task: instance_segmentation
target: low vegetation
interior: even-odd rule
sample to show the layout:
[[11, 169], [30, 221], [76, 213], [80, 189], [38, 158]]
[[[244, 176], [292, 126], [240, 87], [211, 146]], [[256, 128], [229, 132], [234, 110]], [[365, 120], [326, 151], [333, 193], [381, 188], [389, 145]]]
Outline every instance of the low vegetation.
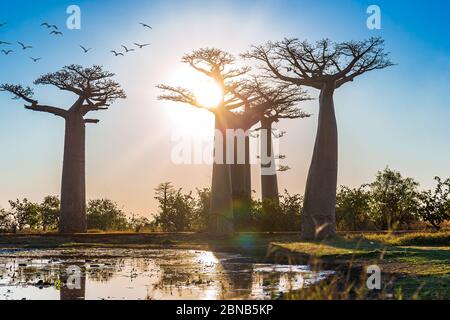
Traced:
[[[387, 168], [377, 174], [375, 181], [357, 188], [342, 187], [338, 190], [337, 199], [336, 215], [338, 230], [343, 231], [418, 230], [424, 230], [426, 225], [439, 231], [450, 219], [450, 179], [444, 180], [436, 177], [437, 186], [434, 190], [420, 191], [418, 183], [414, 179], [402, 176], [399, 172]], [[170, 183], [163, 183], [155, 189], [155, 198], [159, 204], [158, 209], [151, 220], [143, 216], [127, 213], [114, 202], [107, 199], [95, 199], [88, 202], [87, 209], [87, 221], [89, 230], [108, 231], [119, 231], [150, 232], [154, 231], [171, 232], [202, 232], [207, 230], [210, 204], [210, 189], [198, 189], [194, 192], [186, 192]], [[303, 196], [285, 191], [278, 200], [270, 203], [254, 199], [249, 208], [249, 216], [245, 228], [238, 228], [238, 231], [265, 232], [296, 232], [300, 230], [301, 217], [303, 210]], [[58, 228], [60, 200], [53, 196], [48, 196], [40, 203], [33, 203], [27, 199], [10, 201], [10, 210], [0, 210], [0, 232], [16, 233], [25, 231], [29, 232], [52, 231]]]

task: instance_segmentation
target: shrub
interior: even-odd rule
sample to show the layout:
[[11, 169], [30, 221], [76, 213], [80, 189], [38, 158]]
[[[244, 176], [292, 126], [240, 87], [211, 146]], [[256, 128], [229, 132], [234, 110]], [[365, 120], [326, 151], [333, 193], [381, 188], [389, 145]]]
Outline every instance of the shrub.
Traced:
[[417, 220], [417, 214], [419, 202], [417, 189], [419, 184], [412, 178], [403, 178], [399, 172], [387, 168], [383, 171], [378, 173], [375, 182], [370, 184], [371, 202], [371, 217], [378, 228], [385, 230], [394, 230], [401, 226], [407, 226], [411, 223]]
[[364, 185], [358, 188], [354, 189], [346, 187], [341, 187], [337, 193], [336, 212], [336, 217], [337, 227], [339, 230], [352, 231], [365, 230], [369, 229], [372, 223], [369, 214], [370, 210], [371, 194], [367, 189], [367, 185]]
[[251, 216], [253, 220], [253, 229], [248, 231], [278, 232], [283, 231], [299, 231], [300, 229], [301, 216], [303, 209], [303, 197], [297, 194], [291, 195], [285, 190], [284, 194], [280, 196], [279, 200], [266, 200], [263, 202], [259, 200], [252, 202], [251, 209]]
[[437, 185], [434, 191], [429, 190], [423, 192], [419, 195], [420, 201], [419, 216], [426, 222], [433, 226], [436, 230], [440, 230], [441, 224], [445, 222], [450, 220], [450, 179], [448, 179], [443, 182], [439, 177], [435, 177], [436, 182], [437, 180]]
[[39, 210], [40, 210], [42, 229], [45, 231], [50, 230], [54, 230], [58, 229], [59, 220], [60, 212], [60, 202], [58, 197], [54, 196], [46, 196], [40, 206]]
[[177, 232], [192, 231], [192, 224], [194, 216], [195, 200], [192, 196], [193, 193], [183, 194], [182, 189], [176, 190], [171, 183], [162, 183], [155, 191], [156, 193], [155, 198], [159, 203], [159, 211], [155, 219], [155, 225], [159, 227], [164, 231], [169, 232]]
[[25, 229], [36, 230], [41, 226], [41, 222], [40, 205], [36, 203], [32, 203], [25, 198], [21, 202], [18, 198], [16, 201], [9, 201], [10, 206], [12, 210], [10, 212], [13, 218], [14, 223], [13, 230], [23, 231]]
[[124, 212], [118, 207], [116, 203], [110, 200], [106, 199], [100, 199], [96, 200], [90, 200], [88, 204], [87, 211], [87, 223], [89, 229], [97, 229], [107, 231], [121, 231], [129, 229], [127, 218]]

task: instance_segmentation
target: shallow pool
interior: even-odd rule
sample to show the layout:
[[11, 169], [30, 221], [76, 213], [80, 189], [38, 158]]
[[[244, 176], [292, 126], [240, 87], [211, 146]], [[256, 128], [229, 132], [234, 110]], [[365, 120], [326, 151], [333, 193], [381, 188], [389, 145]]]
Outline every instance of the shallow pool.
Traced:
[[328, 271], [312, 272], [307, 266], [297, 265], [293, 266], [265, 264], [240, 255], [190, 250], [85, 249], [45, 250], [0, 250], [0, 300], [72, 300], [77, 299], [96, 300], [100, 299], [113, 300], [161, 300], [184, 299], [200, 300], [247, 299], [258, 300], [279, 298], [285, 293], [313, 285], [325, 279], [333, 272]]

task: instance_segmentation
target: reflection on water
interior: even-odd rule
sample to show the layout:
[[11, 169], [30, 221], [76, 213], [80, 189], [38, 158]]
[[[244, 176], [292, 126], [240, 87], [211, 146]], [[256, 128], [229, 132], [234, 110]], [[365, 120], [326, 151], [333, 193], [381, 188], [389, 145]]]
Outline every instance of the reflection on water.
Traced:
[[[331, 272], [312, 272], [305, 266], [293, 266], [261, 264], [239, 255], [215, 253], [204, 251], [178, 250], [78, 249], [65, 250], [0, 250], [0, 300], [18, 300], [22, 299], [45, 300], [70, 300], [81, 299], [94, 300], [98, 299], [115, 300], [127, 299], [138, 300], [206, 299], [210, 300], [231, 299], [269, 299], [278, 298], [284, 293], [312, 285], [326, 278]], [[81, 270], [78, 278], [72, 273], [66, 273], [69, 267]]]

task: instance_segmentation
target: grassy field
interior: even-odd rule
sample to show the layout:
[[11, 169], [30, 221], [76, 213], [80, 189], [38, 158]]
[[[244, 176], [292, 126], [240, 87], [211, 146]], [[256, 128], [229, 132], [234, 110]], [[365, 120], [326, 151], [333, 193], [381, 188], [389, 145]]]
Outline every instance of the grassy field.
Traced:
[[[333, 240], [319, 243], [309, 242], [276, 242], [271, 244], [270, 253], [275, 259], [283, 259], [293, 263], [308, 263], [319, 268], [330, 268], [342, 270], [341, 277], [348, 271], [349, 275], [347, 285], [354, 287], [353, 292], [358, 285], [362, 291], [365, 282], [365, 268], [370, 265], [378, 265], [382, 271], [383, 287], [382, 291], [376, 293], [378, 297], [402, 299], [450, 299], [450, 232], [443, 232], [439, 233], [420, 233], [400, 235], [378, 234], [365, 234], [344, 236]], [[362, 298], [375, 293], [361, 292]], [[349, 270], [360, 270], [355, 274], [351, 275]], [[359, 275], [360, 279], [356, 279]]]
[[[232, 238], [211, 238], [207, 234], [191, 233], [150, 233], [146, 234], [126, 233], [96, 233], [72, 235], [42, 234], [0, 235], [0, 248], [45, 248], [86, 247], [128, 248], [132, 249], [151, 248], [170, 248], [204, 250], [210, 250], [218, 252], [237, 252], [254, 256], [260, 260], [296, 264], [308, 264], [320, 270], [338, 270], [337, 280], [314, 288], [314, 292], [306, 291], [287, 298], [300, 299], [365, 299], [369, 298], [398, 299], [450, 299], [450, 231], [435, 233], [412, 233], [390, 234], [364, 233], [342, 234], [335, 239], [324, 242], [302, 242], [297, 233], [241, 233]], [[382, 271], [383, 289], [379, 292], [368, 292], [364, 290], [367, 277], [365, 268], [370, 265], [379, 265]]]

